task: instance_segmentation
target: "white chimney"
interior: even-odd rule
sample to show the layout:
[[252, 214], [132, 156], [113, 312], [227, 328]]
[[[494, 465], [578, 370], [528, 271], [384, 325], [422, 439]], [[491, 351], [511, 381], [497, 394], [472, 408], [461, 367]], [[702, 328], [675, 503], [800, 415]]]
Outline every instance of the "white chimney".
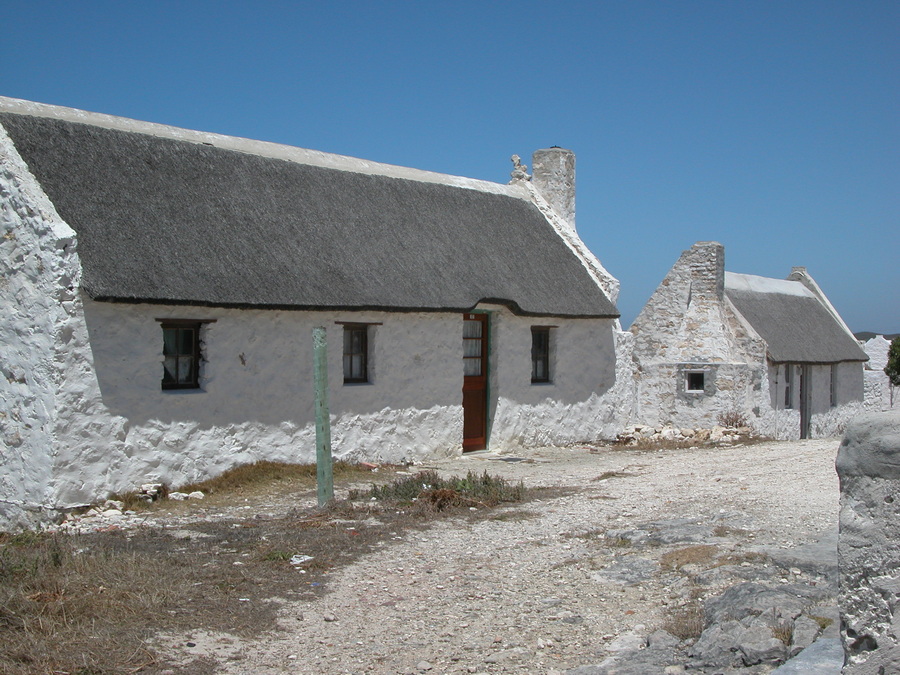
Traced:
[[541, 149], [534, 152], [532, 158], [532, 183], [541, 195], [570, 227], [575, 231], [575, 155], [572, 151], [557, 147], [546, 149]]

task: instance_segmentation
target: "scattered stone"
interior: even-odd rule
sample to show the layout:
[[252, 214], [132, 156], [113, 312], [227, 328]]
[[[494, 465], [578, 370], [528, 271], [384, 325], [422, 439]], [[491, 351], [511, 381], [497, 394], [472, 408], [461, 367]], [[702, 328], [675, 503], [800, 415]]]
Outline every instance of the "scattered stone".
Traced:
[[417, 668], [420, 672], [424, 672], [432, 670], [433, 666], [428, 662], [423, 660], [417, 664]]
[[141, 485], [137, 497], [144, 501], [155, 501], [162, 496], [163, 485], [160, 483], [149, 483]]
[[323, 615], [323, 620], [326, 622], [335, 622], [338, 620], [335, 614], [331, 613], [327, 613]]

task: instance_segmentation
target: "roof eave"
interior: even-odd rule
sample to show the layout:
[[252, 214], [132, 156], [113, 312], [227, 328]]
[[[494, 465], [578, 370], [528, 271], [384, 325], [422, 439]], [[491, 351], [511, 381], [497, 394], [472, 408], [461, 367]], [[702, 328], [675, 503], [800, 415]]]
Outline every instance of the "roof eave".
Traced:
[[440, 307], [426, 306], [350, 305], [273, 304], [205, 301], [201, 300], [139, 297], [123, 297], [108, 295], [94, 295], [87, 293], [93, 301], [117, 304], [148, 304], [247, 310], [252, 309], [274, 311], [341, 311], [364, 312], [409, 313], [421, 312], [426, 313], [466, 313], [474, 310], [483, 304], [505, 305], [516, 315], [526, 317], [553, 317], [577, 319], [618, 319], [620, 314], [589, 313], [541, 312], [523, 310], [515, 302], [490, 298], [483, 299], [471, 306], [444, 306]]

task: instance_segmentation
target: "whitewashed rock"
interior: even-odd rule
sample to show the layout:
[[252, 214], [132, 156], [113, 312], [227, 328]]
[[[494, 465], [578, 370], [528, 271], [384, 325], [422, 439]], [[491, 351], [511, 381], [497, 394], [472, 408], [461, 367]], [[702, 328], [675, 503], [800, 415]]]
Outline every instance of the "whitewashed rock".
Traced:
[[841, 485], [839, 546], [841, 635], [847, 661], [844, 671], [845, 675], [863, 675], [900, 672], [900, 552], [896, 543], [900, 540], [900, 412], [865, 414], [848, 427], [839, 450], [836, 465]]

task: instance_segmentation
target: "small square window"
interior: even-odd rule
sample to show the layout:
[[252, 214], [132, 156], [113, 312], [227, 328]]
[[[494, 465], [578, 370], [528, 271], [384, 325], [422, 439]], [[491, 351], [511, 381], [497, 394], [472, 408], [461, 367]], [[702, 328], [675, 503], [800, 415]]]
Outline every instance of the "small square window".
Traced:
[[689, 372], [685, 372], [685, 387], [687, 392], [705, 392], [705, 372]]
[[542, 326], [534, 326], [531, 328], [532, 334], [532, 375], [531, 379], [532, 383], [546, 383], [551, 381], [550, 364], [550, 338], [551, 332], [550, 327]]
[[344, 325], [343, 338], [343, 367], [345, 383], [365, 383], [369, 381], [368, 376], [368, 327], [364, 325]]
[[163, 322], [161, 326], [163, 331], [164, 342], [163, 346], [164, 368], [161, 384], [162, 389], [199, 389], [200, 351], [200, 322], [185, 322], [169, 323]]

